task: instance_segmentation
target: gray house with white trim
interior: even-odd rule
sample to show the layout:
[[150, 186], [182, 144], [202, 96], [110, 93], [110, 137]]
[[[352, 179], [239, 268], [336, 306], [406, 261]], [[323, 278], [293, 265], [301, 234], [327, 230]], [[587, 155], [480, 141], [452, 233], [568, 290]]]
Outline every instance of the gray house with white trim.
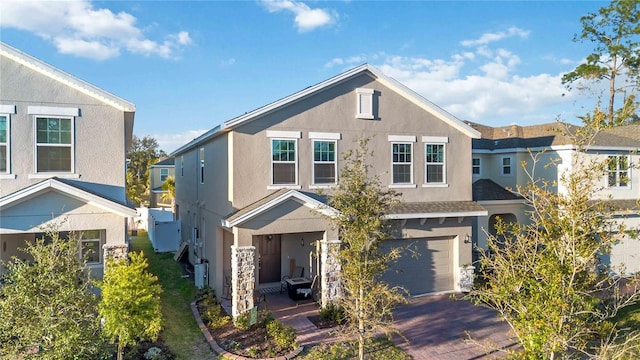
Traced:
[[125, 154], [131, 143], [135, 109], [135, 105], [43, 62], [4, 43], [0, 43], [0, 259], [7, 263], [14, 257], [25, 259], [27, 255], [18, 250], [27, 242], [45, 236], [44, 229], [54, 223], [63, 236], [75, 231], [82, 237], [78, 255], [85, 257], [93, 275], [102, 277], [105, 256], [120, 255], [127, 252], [126, 223], [128, 218], [136, 215], [135, 209], [128, 205], [125, 193]]
[[322, 305], [338, 295], [339, 268], [330, 248], [339, 246], [339, 235], [325, 219], [338, 211], [326, 205], [326, 198], [340, 179], [341, 153], [357, 146], [357, 140], [364, 136], [369, 137], [373, 175], [379, 175], [384, 186], [402, 193], [402, 202], [389, 216], [397, 224], [394, 238], [385, 242], [384, 247], [413, 245], [421, 256], [405, 256], [395, 266], [399, 273], [388, 273], [385, 278], [392, 284], [405, 286], [412, 295], [459, 291], [471, 260], [472, 223], [476, 216], [486, 215], [486, 211], [472, 200], [471, 177], [471, 139], [479, 138], [480, 133], [374, 67], [365, 64], [223, 123], [174, 151], [176, 187], [176, 215], [182, 224], [182, 240], [189, 244], [189, 260], [202, 270], [202, 283], [216, 289], [218, 294], [230, 294], [234, 316], [253, 307], [253, 290], [279, 286], [282, 277], [301, 267], [305, 276], [319, 278]]

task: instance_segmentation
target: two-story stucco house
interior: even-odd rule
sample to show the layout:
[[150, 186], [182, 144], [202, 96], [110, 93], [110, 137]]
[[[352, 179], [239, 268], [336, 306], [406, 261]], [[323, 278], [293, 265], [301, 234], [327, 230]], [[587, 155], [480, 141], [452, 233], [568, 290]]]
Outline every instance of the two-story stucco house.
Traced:
[[135, 215], [135, 209], [127, 205], [125, 193], [125, 153], [131, 142], [135, 108], [133, 104], [49, 65], [6, 44], [0, 42], [0, 258], [7, 263], [12, 257], [27, 258], [17, 249], [24, 247], [25, 243], [44, 236], [44, 229], [47, 225], [55, 223], [62, 236], [74, 231], [82, 236], [78, 256], [85, 256], [92, 273], [99, 278], [102, 274], [105, 256], [109, 254], [120, 255], [127, 251], [126, 230], [126, 219]]
[[175, 176], [174, 158], [171, 157], [163, 159], [154, 164], [149, 167], [149, 179], [150, 199], [149, 206], [150, 208], [165, 207], [172, 207], [172, 201], [163, 198], [163, 194], [167, 194], [167, 190], [163, 190], [162, 186], [167, 178]]
[[[640, 163], [640, 157], [637, 152], [640, 147], [640, 134], [638, 125], [631, 125], [598, 132], [583, 150], [577, 147], [573, 136], [566, 134], [577, 134], [578, 126], [559, 123], [550, 123], [530, 126], [516, 126], [492, 127], [476, 124], [470, 124], [482, 134], [481, 138], [473, 140], [472, 172], [474, 181], [473, 186], [473, 198], [488, 211], [488, 215], [478, 217], [474, 231], [478, 246], [487, 248], [487, 233], [496, 234], [495, 226], [498, 216], [507, 222], [529, 223], [528, 206], [524, 200], [509, 190], [515, 190], [518, 185], [525, 186], [532, 179], [543, 179], [556, 184], [555, 191], [562, 192], [564, 188], [563, 173], [585, 170], [577, 167], [581, 158], [586, 163], [593, 161], [602, 162], [609, 160], [607, 171], [603, 174], [594, 197], [608, 202], [619, 211], [614, 216], [625, 222], [629, 228], [637, 228], [640, 224], [640, 210], [636, 203], [640, 197], [640, 179], [634, 167]], [[640, 241], [621, 234], [620, 239], [606, 259], [617, 273], [631, 274], [640, 271]], [[556, 166], [547, 166], [553, 162]], [[537, 157], [535, 163], [532, 156]]]
[[282, 278], [301, 266], [305, 276], [319, 276], [323, 305], [337, 295], [338, 267], [330, 249], [339, 245], [339, 235], [326, 219], [338, 210], [326, 206], [326, 198], [340, 179], [343, 162], [340, 154], [357, 146], [357, 140], [364, 136], [370, 138], [369, 147], [374, 153], [371, 162], [374, 175], [379, 175], [383, 185], [402, 193], [402, 203], [388, 216], [398, 224], [394, 238], [386, 241], [385, 248], [414, 244], [420, 256], [404, 256], [394, 267], [401, 272], [388, 273], [385, 278], [393, 284], [402, 285], [413, 295], [460, 290], [460, 282], [467, 273], [471, 258], [472, 223], [475, 216], [486, 215], [486, 211], [472, 200], [471, 178], [471, 139], [481, 136], [477, 131], [372, 66], [365, 64], [223, 123], [173, 152], [176, 176], [176, 216], [181, 220], [183, 241], [189, 242], [189, 260], [195, 264], [208, 264], [204, 282], [222, 294], [230, 290], [233, 314], [237, 315], [252, 307], [254, 289], [279, 285]]

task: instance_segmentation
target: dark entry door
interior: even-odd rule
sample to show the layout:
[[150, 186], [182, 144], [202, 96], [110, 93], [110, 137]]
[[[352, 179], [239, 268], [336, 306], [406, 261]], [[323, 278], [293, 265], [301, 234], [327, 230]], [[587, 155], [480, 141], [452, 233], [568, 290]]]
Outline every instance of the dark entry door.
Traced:
[[260, 255], [259, 283], [264, 283], [281, 282], [281, 235], [260, 235], [259, 250]]

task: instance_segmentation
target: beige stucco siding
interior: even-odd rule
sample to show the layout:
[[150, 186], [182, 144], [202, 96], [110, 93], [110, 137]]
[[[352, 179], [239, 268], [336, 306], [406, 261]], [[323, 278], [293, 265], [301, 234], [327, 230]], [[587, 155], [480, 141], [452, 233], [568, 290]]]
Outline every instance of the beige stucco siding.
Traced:
[[0, 57], [0, 72], [2, 76], [0, 83], [0, 90], [3, 105], [16, 105], [16, 114], [10, 114], [11, 128], [10, 142], [11, 150], [11, 172], [16, 178], [0, 180], [0, 197], [42, 180], [28, 176], [35, 173], [35, 152], [34, 115], [28, 113], [28, 106], [62, 107], [79, 109], [80, 115], [74, 118], [75, 133], [73, 140], [74, 145], [75, 171], [72, 177], [85, 181], [122, 187], [121, 197], [124, 201], [125, 165], [125, 117], [124, 113], [60, 82], [26, 68], [12, 61], [7, 61], [5, 57]]
[[[340, 133], [341, 137], [337, 145], [339, 154], [354, 147], [355, 141], [364, 135], [371, 138], [368, 148], [373, 151], [372, 163], [373, 175], [379, 175], [383, 186], [389, 186], [391, 179], [391, 145], [388, 135], [416, 136], [413, 145], [413, 176], [415, 187], [398, 189], [403, 195], [405, 201], [459, 201], [471, 199], [471, 188], [468, 183], [471, 176], [471, 141], [469, 137], [392, 90], [367, 76], [362, 75], [346, 83], [340, 84], [312, 97], [293, 104], [235, 129], [233, 142], [234, 168], [233, 207], [241, 208], [270, 193], [271, 142], [266, 130], [296, 131], [302, 133], [298, 143], [298, 181], [302, 192], [312, 189], [312, 141], [309, 137], [310, 132]], [[422, 136], [443, 137], [449, 138], [446, 147], [446, 177], [447, 187], [423, 187], [425, 180], [424, 170], [425, 152]], [[355, 117], [357, 87], [373, 88], [376, 92], [378, 101], [378, 120], [363, 120]], [[345, 164], [338, 161], [338, 170]]]

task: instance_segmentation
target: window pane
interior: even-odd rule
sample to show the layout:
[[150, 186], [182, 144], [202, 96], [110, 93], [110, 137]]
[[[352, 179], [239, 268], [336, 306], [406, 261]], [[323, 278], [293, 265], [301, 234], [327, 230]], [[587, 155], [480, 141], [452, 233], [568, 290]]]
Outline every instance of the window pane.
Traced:
[[85, 239], [100, 239], [100, 230], [86, 230], [82, 231], [82, 238]]
[[609, 187], [613, 187], [616, 186], [617, 181], [616, 180], [616, 173], [614, 172], [609, 172], [608, 175], [608, 185]]
[[8, 136], [7, 135], [7, 117], [5, 116], [0, 116], [0, 143], [6, 143], [7, 141]]
[[511, 168], [510, 166], [507, 166], [503, 167], [503, 174], [511, 174]]
[[295, 184], [295, 164], [287, 163], [273, 163], [273, 184]]
[[3, 173], [7, 172], [7, 149], [6, 145], [0, 145], [0, 172]]
[[273, 152], [272, 159], [274, 161], [295, 161], [295, 140], [272, 140], [272, 154]]
[[314, 164], [314, 184], [331, 184], [335, 183], [335, 164]]
[[55, 172], [60, 171], [67, 172], [71, 171], [71, 147], [59, 147], [37, 146], [37, 172]]
[[427, 144], [426, 147], [426, 161], [429, 163], [442, 163], [444, 159], [444, 145]]
[[83, 239], [82, 244], [81, 254], [83, 258], [88, 263], [100, 263], [100, 240], [92, 240], [88, 241]]
[[427, 165], [427, 183], [443, 183], [444, 181], [444, 174], [443, 169], [444, 169], [443, 165]]
[[393, 183], [397, 184], [400, 183], [411, 183], [411, 167], [410, 165], [406, 165], [394, 164], [393, 167]]
[[45, 118], [36, 118], [36, 127], [37, 141], [38, 143], [61, 144], [71, 144], [72, 137], [71, 130], [71, 119]]

